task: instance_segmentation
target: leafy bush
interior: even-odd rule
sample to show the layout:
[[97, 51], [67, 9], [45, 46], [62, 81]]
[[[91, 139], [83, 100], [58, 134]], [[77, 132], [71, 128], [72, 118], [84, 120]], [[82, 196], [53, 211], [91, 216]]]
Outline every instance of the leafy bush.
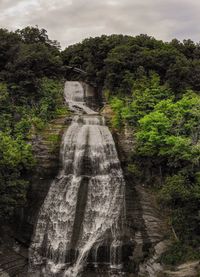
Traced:
[[[193, 241], [200, 241], [200, 235], [199, 228], [200, 220], [199, 216], [200, 198], [199, 164], [200, 160], [200, 131], [199, 127], [200, 121], [200, 96], [191, 90], [187, 90], [181, 97], [176, 98], [175, 94], [165, 86], [161, 85], [158, 75], [152, 74], [149, 79], [142, 77], [142, 79], [133, 82], [132, 97], [117, 97], [111, 98], [110, 103], [114, 112], [112, 122], [114, 127], [119, 130], [128, 123], [133, 130], [134, 139], [136, 142], [132, 155], [132, 161], [129, 161], [128, 171], [144, 182], [146, 173], [146, 182], [156, 188], [161, 205], [166, 208], [171, 212], [171, 223], [177, 234], [180, 239], [193, 246]], [[140, 171], [138, 169], [135, 165], [139, 165]]]
[[195, 260], [200, 259], [200, 252], [198, 249], [194, 249], [193, 247], [186, 245], [179, 241], [180, 242], [174, 242], [165, 253], [163, 253], [160, 259], [160, 260], [163, 264], [175, 266], [185, 262]]
[[40, 95], [42, 96], [38, 106], [38, 116], [44, 120], [49, 120], [55, 117], [59, 111], [58, 109], [63, 106], [64, 106], [63, 101], [63, 97], [62, 93], [63, 93], [62, 89], [62, 85], [60, 81], [46, 78], [41, 79], [40, 90]]
[[9, 135], [0, 131], [0, 195], [1, 193], [0, 202], [0, 217], [4, 216], [6, 218], [13, 214], [15, 208], [21, 205], [23, 205], [26, 198], [26, 191], [28, 183], [29, 182], [25, 181], [22, 175], [26, 171], [30, 169], [34, 164], [34, 160], [32, 154], [31, 145], [26, 143], [23, 139], [19, 138], [14, 139]]
[[200, 150], [198, 138], [198, 131], [197, 122], [200, 122], [200, 97], [192, 93], [190, 96], [186, 95], [178, 101], [174, 102], [169, 99], [161, 101], [158, 105], [156, 105], [153, 111], [139, 120], [139, 131], [137, 132], [138, 150], [141, 155], [163, 157], [167, 160], [169, 164], [176, 166], [180, 165], [184, 161], [189, 163], [198, 164], [200, 157]]
[[172, 205], [170, 206], [176, 205], [177, 201], [182, 201], [180, 202], [189, 201], [193, 198], [193, 192], [192, 194], [193, 187], [189, 182], [184, 175], [178, 174], [180, 175], [174, 175], [170, 177], [166, 177], [165, 183], [163, 187], [161, 189], [159, 195], [160, 200], [163, 204], [168, 205]]
[[37, 129], [42, 130], [47, 122], [55, 117], [60, 113], [64, 114], [64, 109], [62, 99], [62, 62], [58, 43], [49, 39], [46, 30], [35, 27], [27, 27], [15, 32], [9, 32], [4, 29], [0, 29], [0, 132], [0, 219], [4, 218], [10, 219], [16, 207], [23, 206], [26, 200], [26, 196], [28, 185], [26, 176], [29, 175], [34, 164], [31, 146], [28, 141], [31, 137], [33, 127]]

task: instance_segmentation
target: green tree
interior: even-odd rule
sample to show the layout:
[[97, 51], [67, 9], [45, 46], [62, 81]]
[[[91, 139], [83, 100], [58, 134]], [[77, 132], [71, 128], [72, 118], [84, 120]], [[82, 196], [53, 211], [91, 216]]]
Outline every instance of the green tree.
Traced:
[[23, 173], [29, 169], [33, 166], [34, 162], [31, 151], [31, 146], [19, 138], [14, 139], [9, 135], [3, 132], [0, 132], [0, 196], [0, 217], [5, 219], [9, 219], [11, 215], [13, 215], [15, 208], [19, 207], [24, 205], [26, 198], [26, 194], [28, 182], [23, 178]]
[[200, 122], [200, 98], [195, 95], [187, 95], [175, 103], [171, 99], [164, 100], [157, 104], [152, 112], [146, 115], [141, 119], [139, 120], [140, 128], [137, 134], [138, 144], [138, 150], [141, 154], [153, 156], [156, 155], [157, 157], [162, 156], [166, 158], [170, 164], [173, 163], [174, 165], [178, 162], [186, 161], [198, 164], [200, 155], [199, 140], [200, 131], [198, 126]]

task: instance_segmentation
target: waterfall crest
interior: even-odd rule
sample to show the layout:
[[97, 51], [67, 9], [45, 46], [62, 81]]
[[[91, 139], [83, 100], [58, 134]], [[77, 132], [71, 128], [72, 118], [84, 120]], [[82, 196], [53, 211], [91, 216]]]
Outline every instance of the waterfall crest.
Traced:
[[120, 267], [120, 255], [119, 250], [121, 246], [120, 238], [123, 226], [124, 208], [124, 192], [125, 186], [122, 172], [113, 139], [103, 117], [85, 105], [83, 86], [78, 82], [66, 82], [64, 96], [69, 108], [76, 113], [74, 116], [71, 124], [63, 136], [60, 153], [61, 163], [61, 167], [58, 175], [52, 183], [48, 193], [39, 213], [38, 219], [29, 253], [30, 267], [30, 272], [35, 272], [39, 269], [39, 276], [62, 276], [75, 277], [80, 275], [87, 260], [89, 253], [93, 253], [95, 263], [97, 262], [98, 248], [106, 238], [110, 241], [110, 267]]

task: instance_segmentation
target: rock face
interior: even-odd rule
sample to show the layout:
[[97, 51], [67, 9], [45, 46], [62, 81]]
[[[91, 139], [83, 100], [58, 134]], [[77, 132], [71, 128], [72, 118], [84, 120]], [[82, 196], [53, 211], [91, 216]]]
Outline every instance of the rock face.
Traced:
[[[126, 128], [120, 133], [113, 132], [114, 137], [125, 178], [126, 184], [126, 219], [125, 246], [129, 252], [129, 257], [125, 264], [126, 270], [131, 274], [126, 276], [157, 277], [198, 277], [200, 270], [198, 262], [188, 263], [177, 267], [175, 271], [165, 270], [158, 261], [159, 257], [165, 250], [168, 244], [164, 237], [169, 231], [164, 220], [165, 216], [162, 214], [157, 206], [154, 196], [145, 184], [141, 184], [137, 182], [134, 175], [126, 170], [130, 157], [130, 149], [134, 147], [134, 142], [131, 129]], [[20, 223], [17, 230], [21, 240], [29, 244], [32, 236], [34, 225], [37, 219], [38, 212], [45, 198], [51, 183], [58, 171], [59, 167], [59, 157], [60, 139], [64, 131], [69, 125], [70, 118], [62, 117], [53, 121], [44, 132], [40, 133], [33, 132], [33, 146], [36, 158], [38, 162], [32, 176], [30, 176], [31, 181], [31, 185], [29, 193], [29, 205], [19, 213]], [[111, 110], [107, 107], [102, 111], [109, 123]], [[88, 101], [90, 101], [93, 92], [87, 88], [87, 93]]]
[[[165, 221], [166, 219], [166, 215], [162, 213], [156, 203], [155, 197], [146, 185], [138, 183], [133, 173], [127, 172], [127, 165], [130, 160], [130, 149], [134, 148], [133, 131], [126, 127], [122, 132], [114, 132], [115, 141], [118, 149], [119, 157], [121, 161], [124, 172], [126, 184], [126, 198], [127, 224], [126, 229], [127, 235], [132, 242], [134, 246], [132, 254], [130, 258], [131, 268], [132, 272], [136, 271], [132, 276], [145, 277], [200, 277], [200, 261], [186, 263], [176, 267], [171, 270], [166, 270], [166, 268], [159, 263], [159, 258], [166, 250], [170, 243], [171, 242], [164, 238], [171, 232]], [[110, 116], [112, 112], [107, 106], [104, 110], [105, 117], [106, 116], [110, 122]]]
[[200, 261], [195, 261], [197, 262], [191, 262], [185, 263], [177, 267], [175, 271], [164, 271], [163, 274], [164, 274], [163, 277], [198, 277], [200, 273]]
[[[43, 202], [45, 198], [51, 183], [58, 171], [59, 165], [59, 161], [60, 143], [63, 132], [68, 127], [70, 119], [69, 115], [64, 115], [52, 121], [41, 131], [32, 129], [30, 141], [32, 145], [35, 159], [36, 159], [36, 165], [31, 175], [26, 177], [30, 183], [30, 187], [28, 193], [28, 204], [23, 208], [19, 209], [15, 211], [15, 222], [10, 226], [5, 226], [8, 230], [5, 232], [2, 225], [0, 229], [0, 246], [5, 243], [5, 249], [9, 243], [13, 244], [15, 240], [20, 242], [25, 248], [29, 247], [30, 242], [33, 231], [34, 225], [36, 221], [39, 209]], [[1, 263], [1, 257], [0, 259], [0, 265]], [[3, 243], [1, 243], [2, 238]], [[9, 254], [8, 259], [9, 261]], [[4, 256], [4, 250], [3, 253]]]
[[28, 262], [27, 257], [27, 248], [18, 243], [14, 238], [15, 233], [13, 231], [10, 227], [11, 226], [2, 226], [1, 224], [0, 233], [0, 276], [3, 277], [9, 277], [14, 276], [23, 277], [27, 277], [27, 266]]
[[[131, 268], [131, 271], [137, 273], [137, 276], [154, 277], [158, 276], [163, 270], [162, 266], [157, 261], [160, 256], [166, 249], [168, 243], [164, 238], [168, 230], [168, 228], [165, 223], [156, 203], [155, 197], [145, 184], [138, 183], [133, 173], [127, 172], [127, 166], [130, 159], [130, 149], [134, 148], [133, 130], [126, 128], [119, 133], [114, 131], [114, 136], [118, 151], [125, 177], [126, 185], [126, 218], [127, 216], [126, 230], [127, 238], [134, 244], [132, 255], [131, 255], [128, 268]], [[103, 111], [109, 122], [112, 112], [107, 106]]]
[[[130, 149], [134, 147], [134, 142], [132, 138], [132, 131], [126, 128], [123, 133], [114, 133], [114, 137], [123, 169], [126, 181], [126, 230], [124, 246], [125, 252], [129, 251], [129, 257], [125, 264], [126, 269], [130, 272], [135, 272], [139, 276], [152, 277], [156, 277], [162, 269], [161, 265], [156, 261], [161, 253], [165, 250], [166, 244], [164, 237], [166, 233], [166, 227], [163, 221], [155, 200], [152, 194], [145, 185], [134, 182], [134, 176], [126, 171], [126, 166], [130, 157]], [[64, 130], [69, 124], [64, 117], [53, 121], [45, 131], [40, 134], [33, 135], [33, 146], [36, 158], [38, 162], [37, 166], [31, 179], [31, 187], [29, 193], [29, 205], [22, 215], [23, 219], [23, 223], [20, 227], [20, 232], [23, 240], [29, 243], [31, 239], [34, 225], [37, 219], [38, 212], [45, 198], [51, 183], [58, 171], [59, 167], [59, 142]], [[103, 115], [109, 114], [104, 111]]]
[[52, 181], [58, 172], [59, 164], [60, 141], [63, 133], [69, 124], [67, 120], [70, 121], [70, 117], [63, 116], [52, 121], [48, 125], [43, 131], [39, 132], [33, 130], [32, 135], [32, 143], [35, 159], [36, 157], [36, 166], [33, 172], [32, 176], [29, 176], [30, 184], [30, 188], [28, 194], [28, 206], [23, 209], [24, 210], [18, 212], [18, 222], [21, 222], [21, 224], [17, 224], [17, 237], [28, 245], [31, 239], [35, 222], [36, 222], [38, 213], [41, 205], [43, 203]]
[[92, 86], [85, 83], [82, 83], [82, 87], [83, 85], [85, 95], [84, 96], [86, 105], [92, 109], [95, 110], [99, 110], [99, 109], [102, 105], [101, 93], [99, 93], [98, 89], [93, 87]]
[[127, 216], [127, 234], [133, 243], [134, 247], [132, 255], [132, 262], [134, 266], [134, 270], [141, 276], [150, 277], [156, 277], [158, 273], [162, 271], [162, 267], [157, 261], [160, 256], [166, 249], [167, 243], [164, 239], [164, 235], [166, 232], [166, 228], [159, 211], [156, 206], [154, 197], [143, 184], [134, 185], [130, 176], [126, 180], [126, 194]]

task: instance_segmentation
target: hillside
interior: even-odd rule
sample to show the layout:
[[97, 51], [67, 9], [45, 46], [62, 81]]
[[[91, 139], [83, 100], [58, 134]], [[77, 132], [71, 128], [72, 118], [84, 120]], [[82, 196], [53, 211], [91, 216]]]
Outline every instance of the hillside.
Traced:
[[[153, 194], [159, 207], [165, 212], [167, 225], [171, 232], [167, 236], [172, 242], [166, 252], [161, 255], [161, 262], [166, 265], [176, 266], [182, 263], [200, 259], [199, 245], [200, 241], [200, 116], [200, 45], [190, 40], [179, 41], [175, 39], [170, 42], [164, 42], [145, 35], [133, 36], [113, 35], [86, 39], [82, 42], [68, 47], [64, 50], [60, 49], [58, 42], [49, 39], [46, 30], [35, 27], [27, 27], [14, 33], [0, 28], [0, 185], [0, 220], [5, 224], [14, 222], [16, 214], [20, 208], [27, 207], [27, 196], [30, 186], [30, 181], [29, 177], [37, 167], [37, 158], [31, 143], [35, 134], [45, 134], [45, 140], [57, 144], [52, 133], [46, 133], [52, 121], [70, 115], [63, 102], [63, 86], [64, 80], [79, 80], [95, 86], [98, 93], [97, 97], [107, 104], [107, 108], [110, 112], [108, 122], [114, 134], [119, 137], [128, 132], [131, 142], [128, 150], [129, 154], [123, 162], [123, 169], [126, 174], [132, 176], [133, 183], [141, 184]], [[81, 69], [81, 73], [73, 72], [74, 67]]]

